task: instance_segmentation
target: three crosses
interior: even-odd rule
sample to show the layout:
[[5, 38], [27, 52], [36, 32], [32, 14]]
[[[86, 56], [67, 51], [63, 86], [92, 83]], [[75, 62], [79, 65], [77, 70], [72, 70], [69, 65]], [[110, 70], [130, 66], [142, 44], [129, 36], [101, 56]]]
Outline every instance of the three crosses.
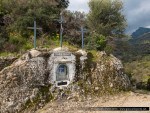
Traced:
[[[28, 27], [28, 29], [30, 29], [34, 30], [34, 47], [36, 50], [36, 38], [37, 32], [36, 34], [37, 30], [42, 30], [42, 28], [37, 28], [36, 24], [36, 20], [34, 20], [34, 27]], [[60, 21], [59, 19], [60, 27], [60, 46], [62, 49], [62, 38], [63, 30], [63, 26], [62, 25], [64, 21], [62, 16], [62, 12], [60, 15]], [[82, 27], [84, 26], [81, 26], [81, 31], [80, 31], [82, 35], [82, 50], [84, 47], [84, 34], [86, 31], [87, 30]]]

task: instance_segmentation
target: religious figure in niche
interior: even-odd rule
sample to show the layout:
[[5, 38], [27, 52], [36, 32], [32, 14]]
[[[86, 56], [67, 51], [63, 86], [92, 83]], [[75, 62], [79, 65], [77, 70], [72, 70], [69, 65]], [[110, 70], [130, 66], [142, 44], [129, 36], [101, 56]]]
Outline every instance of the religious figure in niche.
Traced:
[[68, 80], [68, 67], [64, 64], [59, 64], [59, 65], [56, 72], [56, 81], [59, 81]]

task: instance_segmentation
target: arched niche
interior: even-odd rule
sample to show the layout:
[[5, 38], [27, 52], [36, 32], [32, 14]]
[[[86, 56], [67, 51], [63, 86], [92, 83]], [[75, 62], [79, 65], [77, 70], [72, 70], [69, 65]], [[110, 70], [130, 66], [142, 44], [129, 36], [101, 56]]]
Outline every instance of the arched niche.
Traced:
[[65, 64], [59, 64], [56, 71], [56, 81], [59, 81], [68, 80], [68, 75], [69, 71], [68, 73], [69, 70], [67, 65]]

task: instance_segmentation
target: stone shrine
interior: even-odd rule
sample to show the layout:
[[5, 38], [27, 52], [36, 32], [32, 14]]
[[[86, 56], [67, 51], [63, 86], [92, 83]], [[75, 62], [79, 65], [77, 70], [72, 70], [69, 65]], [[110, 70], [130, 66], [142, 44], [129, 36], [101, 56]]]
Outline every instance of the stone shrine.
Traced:
[[[89, 95], [97, 95], [113, 93], [117, 93], [122, 90], [128, 90], [130, 87], [130, 81], [127, 75], [123, 71], [123, 66], [120, 60], [112, 55], [108, 55], [104, 52], [97, 52], [96, 56], [88, 51], [88, 53], [83, 50], [77, 50], [79, 51], [71, 50], [75, 52], [71, 52], [66, 48], [57, 48], [53, 50], [37, 50], [33, 49], [24, 54], [19, 58], [13, 62], [10, 66], [5, 67], [0, 73], [0, 113], [20, 113], [24, 112], [29, 113], [28, 108], [30, 106], [34, 106], [30, 108], [36, 110], [46, 105], [46, 103], [56, 99], [61, 99], [62, 96], [65, 95], [65, 98], [75, 98], [79, 99], [85, 97], [85, 98]], [[96, 61], [92, 59], [96, 57]]]
[[64, 49], [58, 48], [56, 49], [54, 49], [48, 61], [48, 67], [50, 67], [49, 71], [50, 70], [51, 70], [49, 76], [50, 83], [55, 84], [56, 87], [60, 87], [67, 86], [73, 81], [75, 74], [76, 67], [75, 65], [76, 59], [75, 55], [74, 55], [70, 52]]

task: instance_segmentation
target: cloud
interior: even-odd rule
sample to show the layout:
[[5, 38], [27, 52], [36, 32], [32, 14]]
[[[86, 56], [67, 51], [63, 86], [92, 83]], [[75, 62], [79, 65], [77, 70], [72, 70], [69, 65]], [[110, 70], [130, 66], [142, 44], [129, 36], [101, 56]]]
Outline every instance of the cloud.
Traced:
[[68, 9], [72, 11], [79, 11], [88, 13], [89, 10], [88, 3], [89, 0], [69, 0], [70, 2]]
[[[124, 6], [123, 13], [124, 13], [127, 20], [128, 26], [126, 30], [126, 32], [130, 34], [140, 27], [150, 27], [150, 0], [122, 0], [124, 4]], [[89, 0], [69, 0], [70, 2], [70, 6], [68, 8], [69, 10], [74, 11], [79, 11], [88, 13], [89, 9], [88, 4]]]
[[140, 27], [145, 27], [150, 26], [150, 8], [149, 3], [150, 5], [150, 0], [123, 0], [124, 4], [124, 13], [126, 17], [128, 25], [128, 27], [126, 31], [130, 34], [131, 33]]

